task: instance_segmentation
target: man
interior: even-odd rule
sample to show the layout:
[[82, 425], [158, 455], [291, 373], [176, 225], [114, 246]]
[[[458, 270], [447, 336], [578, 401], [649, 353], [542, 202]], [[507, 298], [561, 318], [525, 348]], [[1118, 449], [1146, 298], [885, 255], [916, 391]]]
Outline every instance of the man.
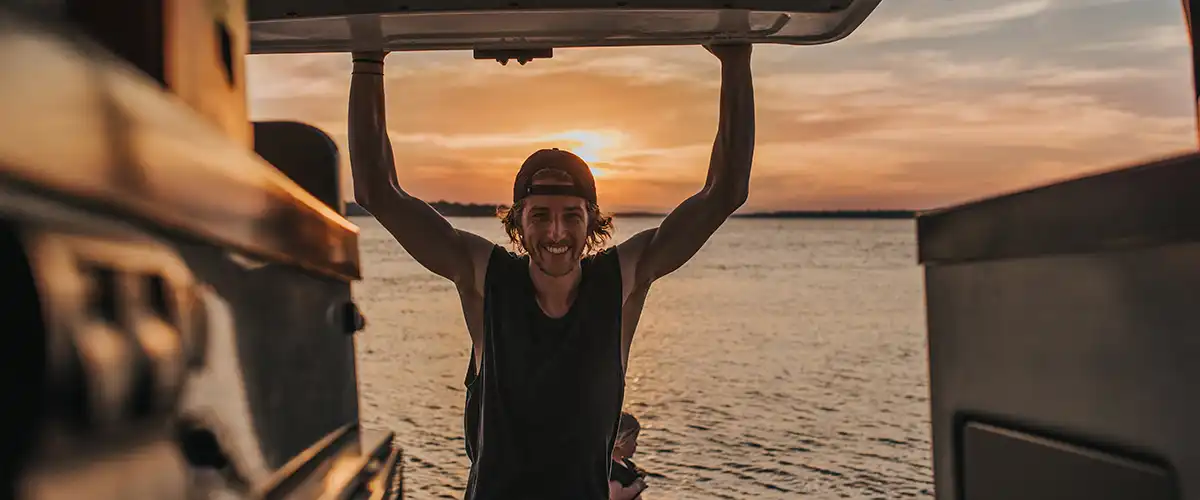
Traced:
[[383, 53], [355, 53], [349, 112], [350, 153], [356, 200], [376, 217], [418, 263], [456, 284], [473, 348], [473, 373], [468, 377], [473, 399], [466, 413], [468, 448], [473, 460], [467, 486], [466, 499], [606, 499], [614, 438], [622, 405], [628, 352], [650, 284], [682, 266], [747, 198], [754, 139], [754, 116], [749, 44], [707, 47], [721, 62], [722, 85], [718, 128], [704, 187], [672, 211], [658, 228], [644, 231], [615, 246], [600, 251], [610, 233], [610, 220], [600, 214], [594, 180], [586, 162], [571, 153], [554, 149], [537, 151], [523, 163], [515, 179], [512, 207], [504, 217], [505, 227], [521, 253], [512, 253], [482, 237], [455, 228], [427, 204], [401, 189], [384, 120]]

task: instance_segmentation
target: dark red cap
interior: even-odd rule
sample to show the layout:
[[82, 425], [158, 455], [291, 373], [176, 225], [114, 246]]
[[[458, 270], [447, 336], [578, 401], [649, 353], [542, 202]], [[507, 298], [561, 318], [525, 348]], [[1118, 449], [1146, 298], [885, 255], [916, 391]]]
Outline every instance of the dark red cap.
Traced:
[[[583, 159], [572, 153], [554, 148], [536, 151], [525, 160], [516, 176], [513, 198], [514, 203], [532, 194], [570, 195], [579, 197], [593, 203], [597, 202], [596, 188], [594, 178], [588, 165]], [[532, 181], [535, 173], [545, 169], [553, 169], [562, 171], [569, 175], [573, 181], [573, 186], [559, 185], [534, 185]]]

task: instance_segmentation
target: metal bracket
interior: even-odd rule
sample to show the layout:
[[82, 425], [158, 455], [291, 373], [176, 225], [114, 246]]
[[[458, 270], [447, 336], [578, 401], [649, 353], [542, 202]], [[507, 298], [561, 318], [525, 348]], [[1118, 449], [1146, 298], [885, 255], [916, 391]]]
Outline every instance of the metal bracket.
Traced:
[[491, 59], [495, 60], [502, 65], [506, 65], [512, 59], [516, 59], [522, 66], [534, 59], [549, 59], [553, 57], [553, 48], [546, 48], [542, 49], [474, 49], [474, 59], [478, 60]]

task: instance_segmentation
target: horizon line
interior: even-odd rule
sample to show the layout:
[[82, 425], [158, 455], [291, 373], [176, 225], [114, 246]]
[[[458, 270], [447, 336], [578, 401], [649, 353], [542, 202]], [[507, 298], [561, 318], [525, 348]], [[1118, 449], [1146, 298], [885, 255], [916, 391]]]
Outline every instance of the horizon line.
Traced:
[[[799, 209], [767, 210], [732, 214], [731, 217], [744, 218], [772, 218], [831, 216], [840, 216], [860, 218], [915, 218], [920, 211], [911, 209]], [[436, 200], [428, 204], [436, 210], [439, 206], [453, 213], [442, 215], [454, 217], [493, 217], [496, 209], [507, 204], [463, 202]], [[665, 217], [670, 213], [651, 210], [623, 210], [609, 213], [616, 217]], [[369, 212], [353, 201], [346, 201], [346, 216], [370, 216]], [[489, 213], [480, 212], [481, 208]]]

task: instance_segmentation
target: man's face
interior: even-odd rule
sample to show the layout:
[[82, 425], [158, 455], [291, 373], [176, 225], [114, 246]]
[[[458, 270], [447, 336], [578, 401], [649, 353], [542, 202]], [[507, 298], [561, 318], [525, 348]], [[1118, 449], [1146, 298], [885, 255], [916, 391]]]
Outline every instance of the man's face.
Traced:
[[558, 195], [531, 195], [525, 199], [521, 222], [522, 233], [524, 246], [532, 261], [541, 271], [550, 276], [557, 277], [568, 275], [577, 266], [584, 250], [588, 227], [588, 218], [585, 200], [574, 196]]

